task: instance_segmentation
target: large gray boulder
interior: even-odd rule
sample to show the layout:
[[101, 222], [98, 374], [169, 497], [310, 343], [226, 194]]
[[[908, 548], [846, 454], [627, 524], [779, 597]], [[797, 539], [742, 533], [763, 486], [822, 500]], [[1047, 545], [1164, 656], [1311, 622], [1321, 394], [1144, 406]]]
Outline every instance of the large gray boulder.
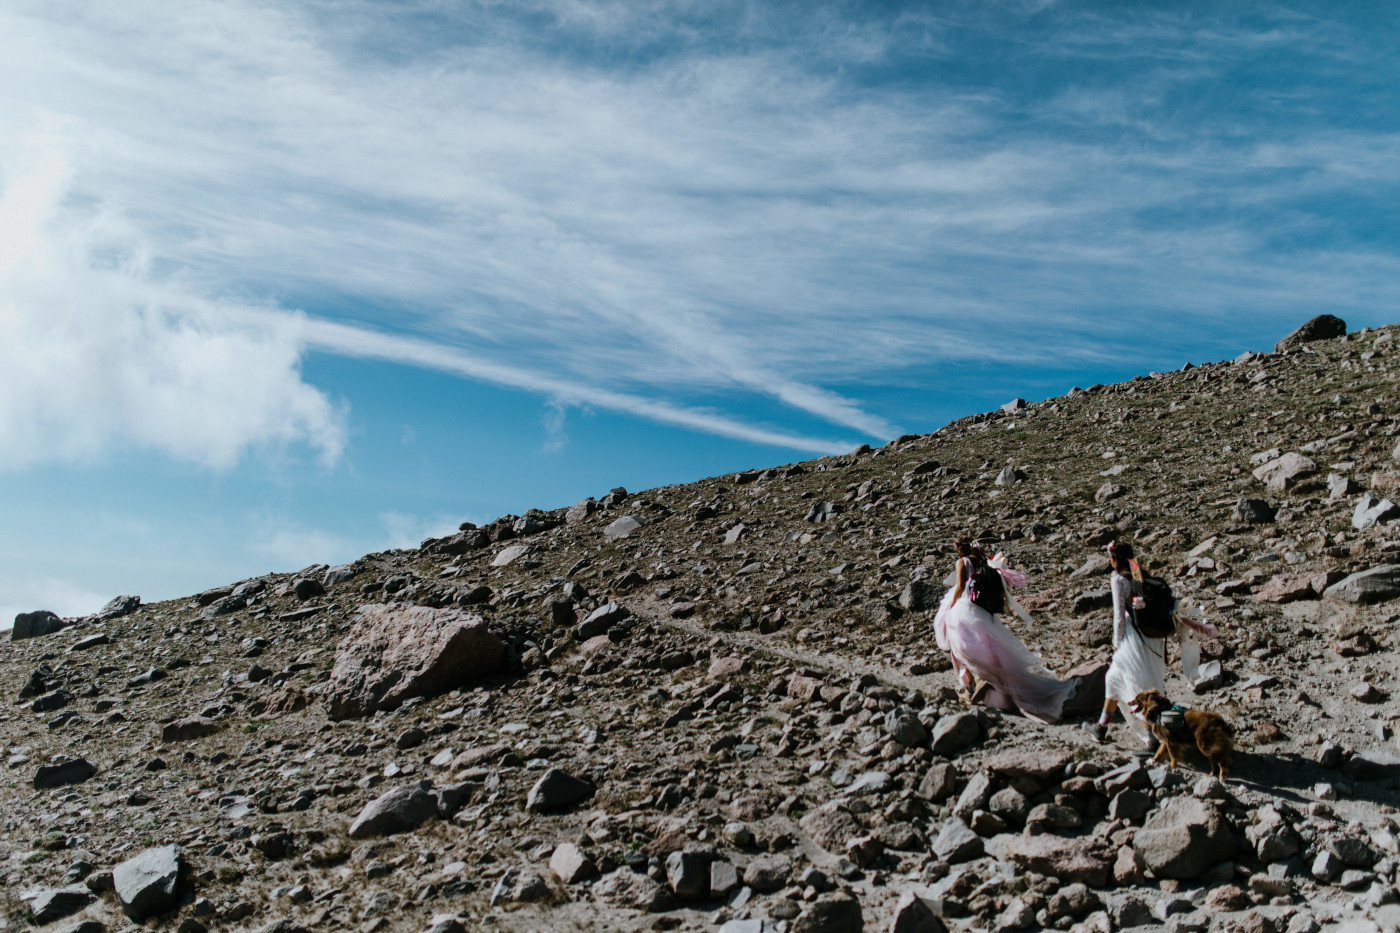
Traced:
[[16, 614], [10, 639], [14, 641], [53, 634], [63, 629], [64, 625], [61, 619], [53, 612], [46, 610], [40, 610], [33, 612]]
[[178, 905], [186, 872], [186, 868], [181, 849], [177, 844], [148, 849], [115, 867], [112, 873], [114, 890], [126, 914], [137, 922], [174, 910]]
[[424, 780], [394, 788], [365, 806], [349, 828], [348, 835], [355, 839], [396, 834], [413, 830], [439, 815], [438, 795], [432, 791], [430, 781]]
[[455, 609], [374, 605], [364, 607], [357, 621], [340, 645], [324, 698], [331, 720], [366, 717], [379, 710], [393, 710], [410, 698], [436, 696], [468, 685], [506, 669], [506, 646], [481, 616]]
[[1331, 339], [1343, 336], [1347, 333], [1347, 326], [1344, 320], [1331, 314], [1322, 314], [1312, 318], [1277, 342], [1274, 351], [1281, 353], [1310, 342]]
[[141, 605], [141, 597], [133, 595], [122, 595], [113, 598], [96, 613], [97, 618], [104, 621], [108, 621], [123, 617], [136, 611]]
[[1230, 827], [1213, 803], [1192, 797], [1176, 797], [1169, 800], [1151, 816], [1133, 838], [1132, 846], [1148, 869], [1158, 877], [1186, 880], [1195, 879], [1213, 866], [1234, 856], [1237, 848], [1237, 841]]
[[1286, 453], [1257, 467], [1253, 472], [1254, 477], [1271, 490], [1278, 493], [1284, 492], [1296, 485], [1299, 481], [1318, 473], [1318, 467], [1315, 461], [1296, 451]]
[[1365, 605], [1388, 601], [1400, 597], [1400, 565], [1382, 565], [1349, 575], [1326, 589], [1323, 594], [1325, 598], [1334, 601]]

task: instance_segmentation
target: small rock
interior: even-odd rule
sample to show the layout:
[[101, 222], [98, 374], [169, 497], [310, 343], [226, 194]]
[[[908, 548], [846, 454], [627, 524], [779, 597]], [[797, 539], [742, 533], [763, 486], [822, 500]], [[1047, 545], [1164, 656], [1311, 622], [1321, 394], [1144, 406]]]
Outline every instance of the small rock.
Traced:
[[348, 836], [355, 839], [395, 834], [412, 830], [439, 815], [438, 799], [431, 789], [431, 781], [419, 781], [392, 789], [364, 807], [348, 829]]
[[981, 729], [977, 714], [970, 712], [965, 712], [939, 718], [932, 731], [931, 748], [935, 755], [950, 757], [970, 746], [980, 738]]
[[200, 716], [192, 716], [179, 719], [165, 725], [162, 730], [162, 741], [166, 743], [189, 741], [209, 735], [219, 730], [219, 725], [215, 720]]
[[752, 860], [744, 870], [743, 883], [758, 893], [768, 893], [780, 890], [788, 883], [792, 873], [791, 863], [785, 856], [763, 856]]
[[982, 856], [983, 851], [983, 841], [961, 818], [953, 817], [945, 822], [932, 847], [935, 854], [952, 865]]
[[559, 768], [549, 768], [534, 785], [529, 792], [527, 799], [527, 809], [537, 812], [547, 812], [564, 809], [588, 798], [593, 794], [594, 787], [589, 782], [576, 778]]
[[87, 887], [79, 885], [40, 891], [29, 903], [32, 919], [37, 924], [43, 925], [69, 916], [85, 908], [97, 898]]
[[593, 885], [591, 892], [593, 896], [604, 903], [617, 907], [635, 909], [650, 912], [659, 912], [672, 909], [676, 903], [673, 893], [646, 875], [634, 872], [629, 868], [623, 867], [606, 876]]
[[923, 900], [912, 892], [906, 891], [901, 896], [896, 905], [888, 933], [946, 933], [946, 927], [943, 922]]
[[84, 758], [63, 756], [56, 756], [52, 763], [38, 768], [33, 779], [34, 789], [45, 789], [85, 782], [96, 773], [96, 767]]

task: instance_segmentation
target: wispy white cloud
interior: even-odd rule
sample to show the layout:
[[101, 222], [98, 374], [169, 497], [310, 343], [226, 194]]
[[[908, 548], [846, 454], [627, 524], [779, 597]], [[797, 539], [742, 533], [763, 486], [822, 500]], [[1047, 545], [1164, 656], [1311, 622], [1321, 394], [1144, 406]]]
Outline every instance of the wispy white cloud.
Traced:
[[[1258, 55], [1320, 57], [1337, 69], [1363, 61], [1344, 26], [1279, 14], [1271, 24], [1032, 3], [998, 5], [979, 30], [951, 12], [882, 18], [833, 8], [800, 17], [766, 5], [560, 1], [524, 5], [218, 2], [91, 4], [48, 0], [10, 4], [0, 16], [0, 146], [42, 120], [61, 119], [73, 139], [39, 242], [46, 253], [66, 257], [65, 277], [100, 287], [103, 331], [156, 336], [131, 372], [176, 370], [187, 408], [140, 389], [167, 418], [76, 418], [77, 404], [48, 409], [33, 392], [14, 398], [0, 441], [61, 419], [60, 455], [91, 454], [124, 435], [178, 455], [222, 465], [256, 445], [308, 442], [332, 457], [344, 441], [343, 417], [296, 370], [306, 348], [420, 366], [724, 436], [815, 451], [842, 449], [852, 442], [764, 424], [714, 401], [751, 395], [860, 436], [889, 437], [901, 427], [859, 398], [861, 387], [961, 359], [1039, 366], [1117, 357], [1136, 346], [1145, 320], [1183, 343], [1218, 321], [1360, 306], [1400, 297], [1394, 250], [1373, 244], [1277, 245], [1281, 229], [1306, 234], [1328, 219], [1300, 201], [1394, 184], [1400, 140], [1376, 129], [1322, 134], [1284, 119], [1230, 126], [1242, 116], [1226, 105], [1202, 112], [1189, 104]], [[992, 44], [1010, 34], [1021, 66], [1055, 78], [1029, 93], [989, 71], [982, 83], [938, 77], [978, 65], [950, 36]], [[53, 334], [45, 307], [14, 280], [0, 280], [0, 304], [25, 348]], [[1327, 90], [1280, 83], [1288, 114], [1323, 112]], [[1065, 60], [1113, 66], [1073, 80]], [[92, 386], [124, 385], [121, 376], [92, 365]], [[229, 417], [201, 421], [177, 414], [213, 407]], [[1249, 81], [1239, 93], [1257, 103], [1267, 82]]]

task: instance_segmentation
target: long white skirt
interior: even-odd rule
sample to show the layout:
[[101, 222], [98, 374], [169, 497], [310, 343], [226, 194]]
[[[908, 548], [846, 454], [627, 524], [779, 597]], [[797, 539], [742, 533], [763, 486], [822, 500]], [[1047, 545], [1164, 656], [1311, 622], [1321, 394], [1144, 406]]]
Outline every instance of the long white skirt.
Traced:
[[1107, 697], [1118, 701], [1125, 720], [1142, 741], [1147, 742], [1149, 732], [1144, 721], [1130, 712], [1129, 705], [1140, 692], [1156, 690], [1166, 694], [1166, 639], [1145, 638], [1130, 621], [1115, 653], [1105, 679], [1105, 693]]
[[1073, 695], [1077, 681], [1062, 681], [1055, 678], [998, 617], [987, 612], [972, 602], [967, 591], [954, 604], [950, 588], [934, 619], [935, 636], [940, 647], [951, 655], [959, 677], [965, 669], [990, 684], [994, 692], [986, 700], [992, 707], [1016, 707], [1026, 717], [1043, 722], [1051, 722], [1059, 718], [1064, 702]]

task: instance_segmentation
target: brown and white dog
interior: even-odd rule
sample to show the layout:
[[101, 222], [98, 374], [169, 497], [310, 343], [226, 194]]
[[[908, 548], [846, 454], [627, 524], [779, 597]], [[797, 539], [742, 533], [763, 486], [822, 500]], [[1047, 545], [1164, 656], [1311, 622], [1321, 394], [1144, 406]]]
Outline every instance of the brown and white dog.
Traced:
[[1212, 712], [1182, 708], [1173, 704], [1158, 690], [1139, 693], [1130, 704], [1131, 709], [1143, 718], [1160, 745], [1152, 760], [1157, 762], [1165, 753], [1173, 770], [1185, 755], [1185, 749], [1192, 741], [1210, 764], [1210, 773], [1224, 780], [1232, 763], [1234, 750], [1234, 729], [1222, 716]]

